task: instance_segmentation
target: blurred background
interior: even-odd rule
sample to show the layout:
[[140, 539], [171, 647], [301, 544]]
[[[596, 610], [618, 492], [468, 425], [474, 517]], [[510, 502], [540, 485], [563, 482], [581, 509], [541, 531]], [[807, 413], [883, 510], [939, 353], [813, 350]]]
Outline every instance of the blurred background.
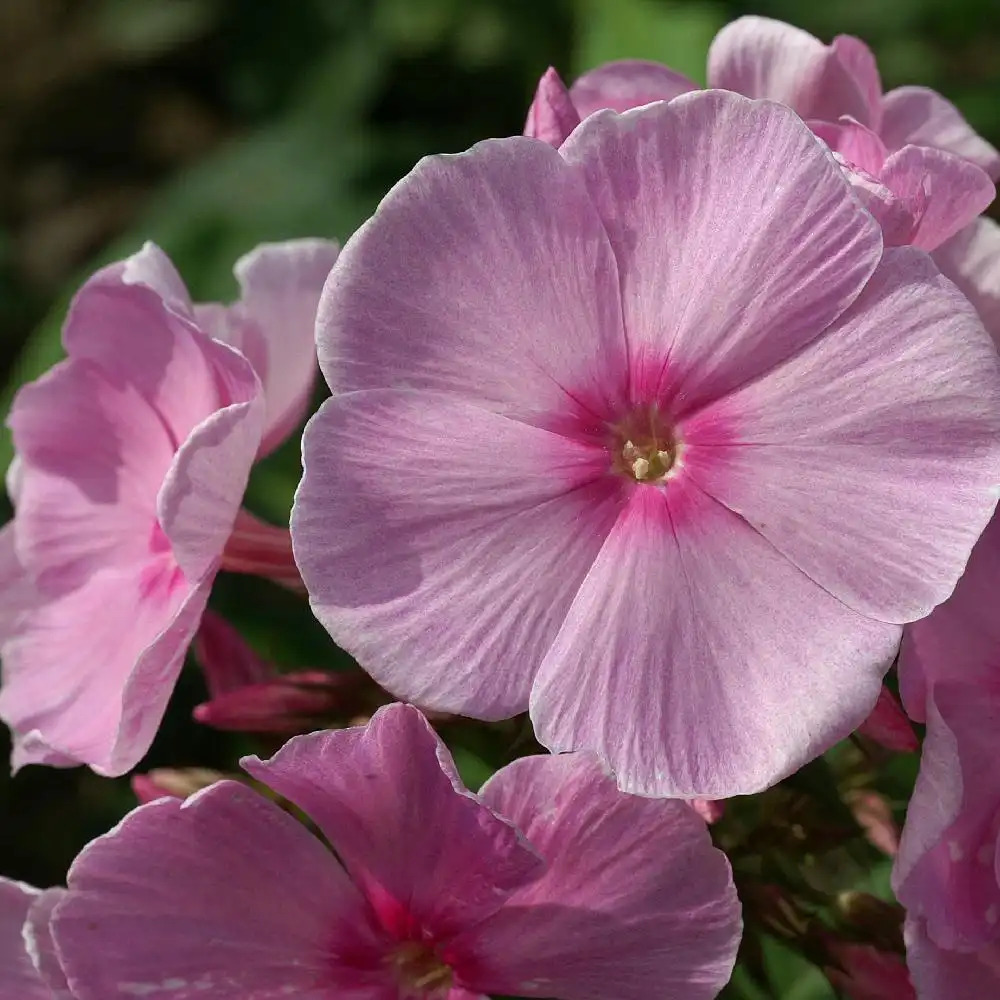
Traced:
[[[925, 83], [953, 99], [980, 133], [1000, 146], [1000, 19], [996, 0], [842, 0], [805, 4], [798, 0], [324, 0], [261, 3], [246, 0], [0, 0], [0, 369], [4, 413], [17, 386], [57, 359], [60, 321], [73, 288], [99, 263], [135, 251], [146, 238], [160, 243], [176, 261], [197, 300], [233, 298], [232, 261], [261, 241], [309, 235], [346, 239], [390, 186], [425, 153], [462, 150], [481, 138], [519, 133], [538, 77], [551, 63], [568, 81], [599, 62], [622, 57], [656, 58], [703, 82], [707, 45], [720, 26], [740, 13], [759, 13], [791, 21], [829, 41], [837, 33], [859, 34], [875, 48], [886, 89], [904, 83]], [[134, 802], [126, 781], [108, 782], [86, 772], [31, 769], [11, 781], [0, 768], [0, 872], [45, 886], [58, 881], [81, 844], [110, 826]], [[212, 601], [264, 651], [286, 666], [333, 665], [328, 641], [300, 602], [264, 583], [224, 579]], [[188, 671], [148, 763], [231, 765], [243, 745], [191, 723], [190, 707], [204, 698], [200, 677]], [[250, 505], [275, 521], [285, 520], [299, 469], [294, 442], [254, 472]], [[832, 997], [822, 982], [793, 975], [781, 992], [783, 1000]], [[0, 465], [8, 465], [11, 442], [0, 437]]]

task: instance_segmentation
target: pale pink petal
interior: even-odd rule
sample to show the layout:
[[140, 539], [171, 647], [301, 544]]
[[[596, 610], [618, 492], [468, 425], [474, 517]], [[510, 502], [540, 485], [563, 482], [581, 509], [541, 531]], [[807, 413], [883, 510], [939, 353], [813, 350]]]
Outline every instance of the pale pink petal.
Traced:
[[1000, 360], [967, 301], [938, 272], [926, 255], [906, 247], [886, 251], [882, 264], [857, 302], [816, 342], [780, 368], [703, 411], [681, 427], [686, 470], [708, 492], [743, 517], [808, 576], [854, 610], [882, 621], [904, 623], [924, 616], [949, 596], [996, 504], [1000, 469]]
[[72, 303], [63, 333], [63, 342], [70, 359], [86, 360], [97, 366], [111, 383], [128, 385], [131, 391], [137, 392], [159, 415], [176, 448], [206, 416], [240, 398], [246, 363], [232, 360], [233, 350], [211, 339], [188, 319], [181, 316], [154, 290], [143, 284], [126, 285], [101, 271], [83, 286]]
[[908, 145], [888, 157], [879, 178], [895, 196], [909, 202], [924, 205], [908, 243], [931, 252], [970, 223], [993, 201], [996, 192], [993, 183], [985, 172], [974, 164], [954, 154], [926, 147]]
[[936, 684], [927, 705], [927, 734], [923, 744], [920, 772], [909, 807], [893, 878], [895, 893], [910, 915], [925, 920], [930, 937], [943, 948], [977, 949], [997, 938], [1000, 915], [1000, 888], [995, 870], [1000, 830], [1000, 775], [996, 766], [996, 735], [1000, 727], [1000, 688], [995, 677], [992, 683], [945, 682]]
[[949, 951], [939, 947], [929, 938], [921, 920], [912, 919], [907, 921], [905, 931], [908, 964], [918, 1000], [990, 1000], [1000, 994], [1000, 944], [994, 943], [974, 952]]
[[39, 599], [37, 592], [16, 553], [16, 523], [12, 521], [0, 528], [0, 644], [4, 641], [16, 628], [23, 615], [37, 605]]
[[320, 239], [300, 239], [280, 243], [262, 244], [236, 262], [234, 270], [242, 291], [239, 303], [230, 309], [234, 318], [226, 325], [224, 340], [240, 350], [251, 362], [262, 383], [267, 407], [267, 419], [259, 454], [267, 454], [285, 440], [300, 423], [306, 414], [318, 371], [315, 340], [316, 315], [321, 291], [339, 252], [338, 244]]
[[938, 681], [982, 678], [989, 675], [1000, 662], [1000, 616], [997, 612], [998, 584], [1000, 580], [1000, 516], [994, 516], [973, 549], [967, 565], [952, 595], [928, 616], [907, 626], [904, 632], [899, 664], [900, 691], [907, 711], [912, 718], [922, 722], [926, 717], [927, 687]]
[[1000, 348], [1000, 224], [989, 218], [980, 218], [936, 250], [933, 257], [942, 272], [959, 287], [975, 306], [984, 324], [996, 343]]
[[444, 394], [387, 390], [351, 394], [328, 400], [306, 428], [303, 449], [305, 469], [292, 512], [291, 527], [295, 553], [316, 615], [335, 639], [388, 691], [417, 705], [487, 718], [502, 718], [526, 710], [531, 681], [617, 513], [622, 480], [608, 473], [609, 461], [601, 443], [585, 444], [504, 417]]
[[353, 958], [362, 964], [385, 947], [373, 929], [368, 908], [338, 863], [322, 842], [278, 806], [237, 782], [221, 782], [183, 802], [165, 798], [135, 810], [114, 830], [90, 844], [76, 860], [68, 876], [69, 893], [57, 907], [51, 928], [75, 1000], [106, 1000], [110, 997], [139, 996], [159, 1000], [278, 1000], [292, 994], [300, 1000], [379, 996], [374, 992], [354, 992], [362, 973], [344, 968]]
[[609, 394], [616, 403], [625, 387], [627, 369], [616, 264], [606, 234], [579, 175], [547, 144], [521, 137], [484, 141], [463, 154], [426, 158], [388, 194], [373, 217], [349, 240], [332, 272], [320, 305], [316, 329], [321, 367], [334, 392], [381, 387], [439, 389], [463, 395], [505, 413], [538, 421], [574, 405], [589, 418], [605, 416]]
[[20, 559], [41, 592], [57, 596], [81, 584], [90, 574], [107, 566], [131, 564], [148, 556], [154, 527], [156, 494], [173, 457], [173, 444], [158, 415], [125, 379], [110, 379], [91, 363], [70, 360], [63, 362], [17, 393], [8, 421], [19, 456], [19, 493], [15, 543]]
[[619, 793], [613, 780], [589, 754], [522, 758], [503, 769], [487, 782], [480, 795], [487, 804], [517, 825], [549, 864], [541, 878], [515, 893], [495, 915], [457, 939], [454, 948], [473, 950], [481, 962], [474, 984], [485, 992], [569, 1000], [605, 1000], [611, 992], [619, 1000], [711, 1000], [731, 975], [742, 928], [739, 904], [726, 856], [713, 847], [705, 825], [683, 802], [639, 798]]
[[869, 47], [859, 38], [848, 35], [837, 35], [830, 45], [838, 60], [850, 74], [866, 102], [870, 117], [869, 124], [876, 129], [881, 125], [882, 83], [875, 56]]
[[874, 115], [867, 98], [868, 82], [862, 83], [855, 78], [856, 66], [841, 61], [835, 48], [826, 45], [805, 31], [779, 21], [757, 16], [743, 16], [729, 23], [717, 34], [710, 47], [708, 55], [708, 82], [710, 87], [734, 91], [755, 98], [768, 98], [790, 106], [802, 117], [835, 121], [842, 115], [850, 115], [863, 124], [873, 124]]
[[15, 733], [14, 768], [30, 763], [67, 764], [83, 762], [102, 774], [119, 775], [131, 769], [147, 750], [155, 734], [206, 603], [211, 579], [190, 590], [168, 567], [160, 578], [144, 578], [135, 571], [108, 570], [95, 574], [86, 585], [33, 611], [4, 645], [4, 684], [0, 692], [0, 715]]
[[157, 515], [175, 561], [188, 580], [197, 581], [215, 571], [235, 522], [261, 437], [264, 418], [264, 403], [256, 376], [234, 351], [230, 356], [242, 366], [231, 374], [244, 376], [236, 402], [213, 413], [197, 426], [178, 449], [164, 478], [157, 499]]
[[194, 644], [195, 655], [204, 673], [209, 693], [213, 697], [253, 684], [264, 683], [275, 675], [275, 669], [255, 651], [236, 629], [217, 613], [207, 610], [203, 616]]
[[888, 153], [884, 144], [876, 132], [847, 117], [842, 117], [838, 123], [818, 121], [812, 121], [808, 123], [813, 132], [820, 138], [835, 152], [840, 154], [850, 165], [861, 169], [874, 177], [879, 177]]
[[604, 111], [584, 121], [560, 151], [583, 171], [612, 241], [621, 275], [625, 323], [632, 361], [632, 392], [640, 398], [676, 399], [675, 410], [690, 410], [769, 370], [810, 342], [856, 298], [878, 262], [882, 239], [877, 224], [856, 200], [832, 156], [788, 108], [720, 92], [700, 92], [618, 116]]
[[853, 789], [846, 793], [845, 800], [855, 820], [864, 832], [866, 839], [876, 848], [891, 857], [895, 857], [898, 852], [900, 841], [900, 832], [887, 799], [872, 789]]
[[164, 251], [155, 244], [147, 241], [139, 251], [118, 264], [112, 266], [107, 273], [117, 273], [125, 284], [141, 284], [153, 290], [166, 304], [180, 315], [190, 319], [194, 314], [194, 307], [186, 286], [173, 263]]
[[244, 757], [243, 766], [253, 776], [302, 809], [321, 828], [356, 883], [363, 889], [387, 932], [406, 937], [414, 924], [437, 937], [449, 935], [495, 912], [515, 890], [538, 875], [543, 865], [513, 826], [493, 813], [462, 786], [448, 751], [418, 710], [410, 706], [395, 704], [379, 709], [367, 726], [294, 737], [268, 761]]
[[580, 121], [581, 117], [575, 108], [569, 92], [554, 68], [550, 67], [540, 79], [535, 96], [529, 109], [524, 131], [525, 136], [539, 139], [555, 147], [559, 147]]
[[531, 694], [531, 714], [539, 740], [552, 750], [594, 749], [611, 764], [623, 789], [649, 795], [717, 798], [756, 792], [771, 785], [851, 732], [870, 712], [898, 644], [900, 629], [857, 615], [801, 574], [748, 524], [702, 493], [689, 479], [678, 477], [663, 491], [647, 486], [637, 487], [584, 582], [540, 671]]
[[5, 878], [0, 877], [0, 1000], [53, 1000], [51, 991], [41, 978], [34, 966], [26, 948], [22, 933], [31, 906], [39, 895], [39, 890]]
[[905, 86], [890, 91], [883, 99], [883, 119], [879, 132], [890, 151], [899, 149], [906, 145], [929, 146], [956, 154], [978, 165], [994, 179], [1000, 178], [1000, 153], [974, 131], [956, 107], [935, 91], [920, 86]]
[[581, 119], [601, 109], [609, 109], [622, 112], [657, 101], [668, 101], [681, 94], [699, 89], [698, 85], [683, 75], [659, 63], [643, 60], [628, 59], [606, 63], [585, 73], [574, 82], [569, 93]]
[[74, 1000], [69, 990], [64, 971], [53, 941], [51, 931], [51, 919], [55, 907], [66, 895], [66, 890], [56, 887], [44, 891], [32, 903], [22, 933], [25, 945], [39, 975], [47, 985], [50, 992], [47, 1000]]

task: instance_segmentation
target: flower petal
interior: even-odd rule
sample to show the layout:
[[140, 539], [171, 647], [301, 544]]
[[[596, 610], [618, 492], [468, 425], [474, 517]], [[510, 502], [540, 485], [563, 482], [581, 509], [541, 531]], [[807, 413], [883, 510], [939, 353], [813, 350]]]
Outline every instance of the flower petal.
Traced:
[[857, 615], [801, 574], [755, 531], [680, 475], [662, 491], [650, 486], [637, 487], [583, 584], [536, 679], [531, 696], [531, 714], [539, 741], [552, 750], [593, 749], [609, 761], [623, 790], [657, 796], [721, 798], [765, 789], [851, 732], [864, 720], [876, 701], [882, 677], [894, 657], [900, 630]]
[[942, 272], [959, 287], [976, 308], [982, 321], [1000, 349], [1000, 224], [990, 218], [980, 218], [936, 250], [933, 257]]
[[910, 145], [934, 147], [959, 155], [981, 167], [994, 180], [1000, 178], [1000, 152], [975, 132], [956, 107], [935, 91], [920, 86], [904, 86], [890, 91], [883, 99], [883, 118], [880, 133], [888, 148], [894, 150]]
[[966, 300], [941, 276], [926, 255], [908, 248], [887, 249], [882, 264], [858, 301], [822, 337], [783, 366], [694, 417], [682, 427], [687, 470], [707, 492], [740, 514], [816, 583], [860, 613], [883, 621], [902, 623], [922, 617], [951, 594], [975, 542], [996, 506], [1000, 476], [1000, 359]]
[[366, 726], [294, 737], [268, 761], [245, 757], [241, 764], [253, 776], [302, 809], [322, 830], [355, 881], [367, 896], [387, 931], [405, 940], [414, 923], [436, 937], [447, 936], [495, 912], [517, 888], [536, 877], [543, 865], [512, 824], [494, 814], [462, 786], [448, 750], [415, 707], [395, 704], [381, 708]]
[[850, 75], [864, 98], [869, 112], [869, 124], [877, 130], [881, 123], [882, 82], [875, 57], [870, 48], [859, 38], [848, 35], [839, 35], [834, 38], [831, 47], [837, 59]]
[[729, 23], [715, 36], [708, 53], [708, 81], [710, 87], [734, 91], [752, 98], [768, 98], [789, 106], [802, 117], [835, 121], [842, 115], [849, 115], [865, 125], [873, 124], [873, 111], [867, 98], [868, 80], [863, 85], [855, 76], [857, 68], [853, 60], [842, 61], [836, 48], [826, 45], [805, 31], [779, 21], [757, 16], [743, 16]]
[[168, 569], [160, 580], [139, 570], [97, 572], [83, 587], [41, 606], [27, 617], [3, 646], [4, 683], [0, 693], [0, 715], [15, 733], [14, 768], [33, 762], [60, 766], [83, 762], [102, 774], [117, 776], [135, 766], [151, 744], [207, 600], [211, 579], [192, 589], [173, 579]]
[[939, 681], [983, 678], [1000, 662], [1000, 617], [996, 609], [997, 587], [1000, 577], [1000, 516], [995, 514], [973, 549], [967, 565], [952, 595], [927, 616], [908, 625], [904, 631], [899, 663], [900, 691], [907, 711], [912, 718], [922, 721], [926, 718], [927, 687]]
[[165, 798], [134, 810], [116, 829], [92, 842], [75, 861], [68, 876], [69, 893], [55, 910], [51, 929], [76, 1000], [100, 1000], [125, 995], [174, 1000], [277, 1000], [292, 993], [302, 1000], [327, 1000], [331, 996], [368, 997], [377, 994], [349, 990], [358, 985], [342, 967], [350, 957], [367, 957], [381, 948], [363, 899], [323, 843], [276, 805], [241, 784], [225, 780], [184, 801]]
[[233, 309], [236, 321], [227, 324], [224, 340], [240, 350], [251, 362], [262, 383], [267, 407], [267, 419], [260, 454], [267, 454], [285, 440], [300, 423], [306, 414], [318, 370], [315, 340], [316, 315], [321, 292], [339, 253], [339, 246], [333, 242], [317, 239], [300, 239], [279, 243], [263, 244], [237, 261], [234, 271], [241, 287], [241, 300]]
[[486, 718], [504, 718], [525, 710], [532, 678], [617, 513], [619, 487], [603, 447], [575, 442], [439, 393], [384, 390], [350, 394], [327, 401], [306, 429], [303, 448], [305, 470], [291, 514], [292, 545], [316, 615], [332, 635], [384, 688], [419, 705]]
[[978, 949], [997, 937], [997, 924], [1000, 919], [1000, 889], [994, 869], [1000, 831], [1000, 779], [996, 766], [996, 734], [1000, 726], [1000, 679], [995, 670], [992, 683], [945, 682], [936, 684], [927, 703], [927, 733], [923, 746], [920, 772], [909, 807], [893, 877], [895, 894], [911, 915], [925, 920], [929, 936], [942, 947], [967, 951]]
[[21, 933], [30, 908], [39, 895], [39, 890], [5, 878], [0, 877], [0, 1000], [53, 1000], [51, 992], [40, 977], [29, 956]]
[[618, 116], [604, 111], [584, 121], [560, 151], [583, 171], [613, 244], [621, 277], [626, 331], [632, 361], [633, 395], [678, 399], [675, 409], [690, 410], [771, 369], [810, 342], [856, 298], [878, 262], [882, 239], [876, 222], [859, 204], [831, 155], [789, 108], [719, 92], [700, 92]]
[[888, 156], [879, 179], [899, 198], [911, 201], [923, 201], [925, 206], [918, 218], [917, 226], [909, 241], [911, 245], [930, 251], [935, 249], [970, 223], [993, 201], [996, 191], [988, 175], [974, 164], [954, 154], [927, 147], [909, 145]]
[[517, 825], [549, 864], [541, 878], [515, 893], [495, 915], [455, 943], [473, 945], [482, 964], [475, 984], [485, 992], [584, 1000], [605, 1000], [611, 983], [618, 1000], [711, 1000], [731, 975], [741, 931], [740, 908], [726, 856], [713, 847], [705, 824], [685, 803], [624, 795], [591, 755], [525, 757], [502, 769], [482, 788], [481, 799]]
[[907, 952], [907, 963], [920, 1000], [980, 1000], [1000, 994], [1000, 945], [992, 944], [976, 952], [952, 951], [938, 947], [928, 936], [923, 921], [908, 918], [904, 930]]
[[99, 274], [116, 277], [127, 285], [143, 285], [155, 292], [167, 305], [181, 316], [190, 319], [194, 314], [194, 307], [185, 283], [167, 254], [153, 242], [147, 241], [139, 251]]
[[600, 410], [611, 386], [612, 395], [624, 390], [626, 365], [616, 264], [602, 224], [579, 177], [550, 146], [524, 137], [484, 141], [463, 154], [426, 158], [388, 194], [373, 217], [346, 244], [323, 294], [317, 324], [320, 365], [333, 391], [394, 387], [447, 390], [522, 419], [542, 420], [581, 399]]
[[568, 90], [554, 68], [550, 67], [540, 79], [536, 93], [529, 110], [524, 130], [526, 136], [539, 139], [558, 148], [580, 121], [581, 117], [574, 106]]
[[647, 60], [627, 59], [605, 63], [579, 77], [571, 87], [569, 93], [581, 119], [599, 110], [606, 109], [622, 112], [657, 101], [668, 101], [681, 94], [699, 89], [695, 82], [664, 65]]
[[46, 984], [50, 992], [45, 995], [45, 1000], [75, 1000], [69, 990], [65, 975], [51, 933], [51, 919], [55, 906], [66, 896], [66, 890], [56, 887], [45, 890], [37, 897], [32, 904], [22, 931], [23, 940], [39, 975]]

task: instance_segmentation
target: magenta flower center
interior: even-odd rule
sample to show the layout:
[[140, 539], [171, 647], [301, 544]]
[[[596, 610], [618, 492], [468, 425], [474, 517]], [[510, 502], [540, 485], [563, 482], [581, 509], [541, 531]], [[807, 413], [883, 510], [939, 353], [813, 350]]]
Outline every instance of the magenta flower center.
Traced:
[[660, 410], [657, 404], [653, 403], [637, 410], [613, 427], [613, 439], [611, 447], [612, 463], [615, 471], [641, 483], [658, 483], [670, 478], [676, 469], [679, 447], [679, 443], [672, 423]]
[[404, 990], [421, 997], [444, 997], [451, 989], [453, 981], [453, 970], [442, 959], [432, 947], [420, 942], [411, 941], [402, 945], [387, 956], [387, 962], [392, 965]]

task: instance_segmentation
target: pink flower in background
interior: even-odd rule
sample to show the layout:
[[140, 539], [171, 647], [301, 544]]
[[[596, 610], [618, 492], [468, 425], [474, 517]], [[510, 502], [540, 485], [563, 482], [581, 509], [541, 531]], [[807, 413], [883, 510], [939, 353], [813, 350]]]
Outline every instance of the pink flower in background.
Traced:
[[[266, 390], [244, 355], [207, 335], [172, 264], [154, 245], [94, 276], [75, 297], [63, 334], [68, 359], [18, 393], [8, 419], [18, 456], [8, 481], [17, 516], [0, 537], [3, 567], [3, 679], [0, 713], [15, 734], [14, 763], [87, 764], [102, 774], [122, 774], [138, 761], [152, 741], [233, 532], [251, 466], [265, 436], [297, 419], [312, 379], [298, 354], [314, 355], [301, 328], [318, 297], [324, 264], [331, 264], [336, 248], [308, 241], [261, 249], [238, 265], [245, 294], [226, 331], [257, 360]], [[259, 349], [265, 335], [277, 343], [269, 357]], [[276, 325], [283, 310], [295, 321], [282, 326]], [[296, 314], [289, 303], [312, 297]], [[296, 368], [295, 377], [285, 376], [284, 365]]]
[[886, 245], [912, 245], [931, 252], [973, 221], [994, 199], [995, 189], [990, 177], [979, 167], [958, 155], [929, 147], [910, 145], [890, 154], [876, 133], [846, 117], [838, 123], [810, 122], [812, 129], [838, 156], [856, 192], [882, 226]]
[[935, 681], [926, 700], [927, 725], [918, 780], [909, 806], [893, 877], [894, 888], [910, 919], [922, 922], [931, 941], [944, 949], [970, 951], [1000, 942], [1000, 884], [997, 865], [1000, 857], [1000, 774], [996, 765], [996, 741], [1000, 726], [1000, 658], [993, 661], [992, 676]]
[[529, 709], [539, 739], [552, 750], [591, 748], [609, 762], [623, 788], [646, 794], [717, 798], [767, 787], [859, 726], [872, 709], [904, 623], [923, 616], [949, 595], [995, 503], [1000, 463], [1000, 384], [996, 352], [967, 302], [917, 250], [883, 250], [878, 226], [857, 201], [832, 157], [788, 108], [720, 92], [703, 92], [629, 113], [592, 115], [560, 150], [522, 138], [489, 141], [457, 157], [428, 158], [392, 192], [345, 249], [328, 282], [317, 320], [321, 367], [335, 394], [308, 426], [304, 443], [305, 473], [293, 507], [292, 538], [314, 611], [330, 632], [388, 691], [431, 709], [496, 720]]
[[[754, 98], [768, 98], [791, 106], [802, 118], [835, 123], [846, 114], [876, 134], [889, 153], [911, 146], [930, 147], [958, 155], [982, 168], [994, 179], [1000, 177], [1000, 153], [971, 129], [959, 111], [941, 95], [926, 87], [904, 86], [884, 94], [874, 54], [860, 39], [841, 34], [829, 46], [805, 31], [779, 21], [757, 16], [744, 16], [728, 24], [717, 35], [708, 53], [708, 87], [735, 91]], [[623, 111], [658, 100], [668, 100], [699, 87], [696, 83], [662, 65], [638, 59], [608, 63], [581, 76], [568, 91], [552, 69], [542, 78], [524, 132], [558, 146], [580, 120], [602, 108]]]
[[50, 912], [64, 893], [60, 888], [43, 891], [0, 877], [0, 1000], [75, 1000], [68, 990], [52, 945], [49, 927]]
[[245, 759], [246, 770], [308, 814], [336, 852], [278, 806], [237, 782], [221, 782], [187, 800], [163, 799], [134, 811], [120, 826], [85, 849], [69, 873], [69, 893], [56, 909], [51, 929], [76, 1000], [102, 1000], [122, 994], [176, 1000], [262, 1000], [288, 994], [307, 1000], [347, 997], [357, 1000], [479, 1000], [484, 993], [591, 1000], [613, 994], [625, 1000], [714, 998], [730, 975], [742, 926], [728, 862], [712, 845], [704, 824], [685, 804], [624, 796], [590, 756], [525, 757], [497, 773], [476, 797], [463, 788], [446, 748], [415, 709], [397, 704], [380, 710], [367, 727], [297, 736], [270, 760]]

